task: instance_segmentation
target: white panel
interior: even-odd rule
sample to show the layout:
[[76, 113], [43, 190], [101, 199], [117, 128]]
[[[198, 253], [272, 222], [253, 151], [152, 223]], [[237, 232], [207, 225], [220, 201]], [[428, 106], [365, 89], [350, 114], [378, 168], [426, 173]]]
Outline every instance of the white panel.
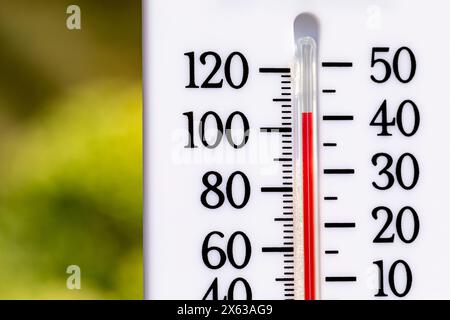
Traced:
[[[152, 299], [201, 299], [214, 279], [218, 277], [219, 299], [224, 297], [232, 280], [241, 277], [250, 283], [253, 299], [282, 299], [290, 297], [285, 285], [274, 278], [291, 278], [284, 275], [287, 257], [279, 253], [262, 253], [262, 247], [283, 247], [283, 222], [274, 222], [274, 218], [283, 217], [283, 197], [281, 193], [261, 193], [261, 186], [283, 186], [282, 162], [274, 162], [282, 153], [281, 133], [260, 132], [260, 127], [281, 126], [282, 104], [271, 100], [281, 96], [281, 76], [277, 74], [262, 74], [257, 71], [262, 67], [290, 67], [295, 55], [294, 20], [301, 12], [312, 12], [320, 22], [319, 61], [346, 61], [354, 63], [352, 68], [318, 68], [319, 90], [336, 89], [335, 93], [319, 93], [318, 114], [319, 201], [320, 209], [318, 258], [320, 299], [372, 299], [378, 290], [378, 273], [373, 261], [384, 260], [384, 289], [389, 298], [396, 298], [388, 283], [389, 267], [398, 259], [406, 261], [412, 272], [412, 286], [405, 298], [449, 298], [450, 256], [448, 252], [450, 216], [448, 181], [450, 177], [448, 141], [450, 136], [447, 125], [450, 114], [447, 76], [449, 69], [450, 46], [446, 34], [450, 28], [450, 2], [443, 0], [424, 1], [400, 0], [379, 1], [359, 0], [188, 0], [146, 0], [145, 5], [145, 207], [146, 297]], [[240, 51], [249, 63], [249, 77], [245, 86], [237, 91], [225, 84], [222, 89], [186, 89], [189, 79], [187, 51], [196, 53], [196, 79], [200, 85], [213, 61], [208, 59], [206, 68], [199, 62], [199, 55], [212, 50], [222, 57], [222, 66], [231, 52]], [[198, 134], [198, 120], [207, 111], [215, 111], [224, 122], [233, 111], [244, 112], [250, 123], [250, 138], [244, 149], [234, 149], [224, 140], [216, 149], [202, 147]], [[235, 171], [243, 171], [251, 182], [251, 197], [244, 209], [234, 209], [227, 201], [220, 209], [210, 210], [201, 205], [200, 197], [205, 188], [201, 178], [207, 171], [218, 171], [224, 179], [220, 189], [225, 192], [226, 179]], [[228, 262], [218, 270], [207, 269], [202, 259], [202, 242], [211, 231], [221, 231], [225, 239], [214, 238], [212, 243], [225, 249], [232, 232], [243, 231], [250, 238], [252, 249], [250, 263], [243, 269], [233, 268]], [[403, 190], [397, 182], [387, 191], [375, 190], [372, 180], [384, 185], [383, 176], [377, 177], [383, 161], [376, 168], [371, 161], [373, 156], [381, 151], [393, 157], [394, 163], [390, 171], [395, 174], [395, 165], [402, 154], [411, 152], [418, 161], [420, 172], [418, 183], [412, 190]], [[383, 212], [376, 221], [371, 214], [376, 206], [388, 206], [394, 214], [394, 220], [384, 235], [395, 233], [395, 220], [401, 207], [410, 206], [417, 211], [420, 221], [419, 235], [413, 243], [404, 244], [396, 233], [394, 243], [372, 243], [386, 220]], [[368, 126], [383, 100], [387, 101], [389, 120], [396, 116], [397, 108], [403, 100], [413, 100], [420, 110], [420, 128], [413, 137], [404, 137], [396, 126], [388, 127], [393, 136], [377, 137], [380, 127]], [[405, 84], [398, 81], [393, 73], [387, 83], [377, 84], [369, 76], [383, 77], [381, 63], [371, 68], [372, 47], [390, 47], [389, 53], [377, 53], [375, 57], [386, 59], [391, 65], [396, 50], [405, 46], [412, 50], [418, 63], [414, 80]], [[188, 143], [187, 118], [182, 113], [194, 111], [196, 149], [183, 148]], [[323, 169], [354, 168], [354, 175], [323, 175]], [[354, 121], [321, 121], [323, 115], [353, 115]], [[329, 222], [355, 222], [355, 228], [323, 228]], [[356, 282], [325, 282], [325, 277], [356, 276]], [[405, 275], [399, 266], [395, 280], [397, 291], [402, 292]], [[409, 67], [403, 54], [399, 72], [404, 75]], [[404, 229], [407, 235], [412, 223], [405, 214]], [[406, 164], [402, 175], [408, 181], [412, 171]], [[411, 113], [404, 112], [405, 127], [411, 120]], [[337, 196], [337, 201], [323, 200], [324, 196]], [[336, 143], [337, 147], [322, 147], [322, 143]], [[324, 250], [338, 250], [340, 254], [325, 254]], [[214, 80], [224, 77], [222, 67]], [[235, 248], [239, 254], [243, 249], [240, 241]], [[243, 294], [243, 288], [238, 284], [236, 294]], [[238, 182], [235, 195], [243, 193]], [[241, 73], [235, 72], [232, 76], [237, 79]], [[294, 127], [301, 124], [294, 119]]]

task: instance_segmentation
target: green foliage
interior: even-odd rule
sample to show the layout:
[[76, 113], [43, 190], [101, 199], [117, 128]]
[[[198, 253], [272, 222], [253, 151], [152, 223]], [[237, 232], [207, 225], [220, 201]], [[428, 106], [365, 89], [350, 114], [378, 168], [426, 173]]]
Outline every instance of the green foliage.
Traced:
[[[38, 116], [23, 126], [9, 127], [8, 139], [1, 139], [0, 192], [0, 298], [73, 298], [77, 299], [142, 298], [142, 202], [141, 91], [139, 83], [132, 86], [117, 82], [96, 82], [68, 92], [62, 98], [46, 106], [50, 111]], [[72, 263], [81, 267], [81, 291], [66, 289], [66, 267]]]

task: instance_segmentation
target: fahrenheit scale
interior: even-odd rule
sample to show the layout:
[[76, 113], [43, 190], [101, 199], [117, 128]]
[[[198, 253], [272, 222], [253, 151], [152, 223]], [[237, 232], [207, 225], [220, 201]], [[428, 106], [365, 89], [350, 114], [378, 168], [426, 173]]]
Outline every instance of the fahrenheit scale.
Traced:
[[413, 299], [450, 298], [450, 253], [447, 247], [450, 242], [450, 193], [449, 138], [450, 100], [447, 87], [449, 73], [450, 41], [442, 36], [450, 27], [450, 2], [443, 0], [422, 1], [416, 0], [367, 1], [363, 0], [188, 0], [146, 0], [144, 4], [145, 86], [145, 290], [148, 299]]

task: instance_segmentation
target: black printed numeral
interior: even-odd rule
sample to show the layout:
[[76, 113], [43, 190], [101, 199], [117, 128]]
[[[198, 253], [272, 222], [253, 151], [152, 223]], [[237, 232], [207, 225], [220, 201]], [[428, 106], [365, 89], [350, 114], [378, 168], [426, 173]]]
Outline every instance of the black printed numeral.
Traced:
[[[222, 88], [224, 85], [224, 80], [232, 89], [241, 89], [247, 82], [249, 75], [249, 68], [248, 61], [242, 53], [236, 52], [231, 53], [226, 59], [223, 68], [223, 72], [219, 72], [222, 70], [222, 58], [217, 52], [209, 51], [201, 54], [199, 58], [200, 63], [205, 67], [209, 66], [209, 71], [206, 71], [207, 75], [202, 81], [202, 83], [199, 87], [196, 81], [197, 70], [196, 61], [196, 54], [193, 52], [184, 53], [188, 57], [189, 65], [189, 82], [186, 88]], [[206, 72], [202, 70], [202, 75]], [[237, 72], [234, 68], [238, 68]]]

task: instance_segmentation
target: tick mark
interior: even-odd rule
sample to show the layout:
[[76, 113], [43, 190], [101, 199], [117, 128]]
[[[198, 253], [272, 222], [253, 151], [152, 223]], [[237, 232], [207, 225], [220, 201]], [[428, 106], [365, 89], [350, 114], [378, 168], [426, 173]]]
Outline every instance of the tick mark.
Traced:
[[263, 247], [262, 250], [262, 252], [277, 252], [282, 253], [289, 252], [293, 252], [293, 247]]
[[275, 158], [274, 161], [285, 162], [291, 162], [294, 160], [291, 158]]
[[261, 192], [281, 192], [279, 193], [286, 192], [293, 192], [293, 188], [291, 187], [262, 187], [261, 190]]
[[289, 73], [291, 72], [290, 68], [260, 68], [259, 71], [261, 73]]
[[273, 101], [276, 102], [291, 102], [291, 99], [287, 98], [274, 98]]
[[354, 174], [355, 172], [355, 170], [353, 169], [324, 169], [324, 174]]
[[279, 221], [284, 222], [289, 222], [293, 221], [293, 218], [275, 218], [274, 221], [281, 222]]
[[269, 132], [267, 133], [276, 132], [285, 133], [292, 132], [292, 128], [288, 127], [263, 127], [259, 129], [261, 130], [259, 131], [264, 132]]
[[354, 120], [354, 117], [350, 115], [325, 115], [324, 117], [323, 115], [323, 120], [326, 121], [350, 121]]
[[275, 281], [280, 282], [287, 282], [294, 281], [294, 278], [276, 278]]
[[352, 67], [353, 65], [353, 63], [351, 62], [323, 62], [322, 65], [322, 67]]
[[324, 224], [325, 228], [355, 228], [356, 226], [356, 224], [354, 223], [326, 223]]
[[327, 282], [353, 282], [357, 281], [357, 278], [352, 276], [339, 276], [335, 277], [326, 277], [325, 280]]

